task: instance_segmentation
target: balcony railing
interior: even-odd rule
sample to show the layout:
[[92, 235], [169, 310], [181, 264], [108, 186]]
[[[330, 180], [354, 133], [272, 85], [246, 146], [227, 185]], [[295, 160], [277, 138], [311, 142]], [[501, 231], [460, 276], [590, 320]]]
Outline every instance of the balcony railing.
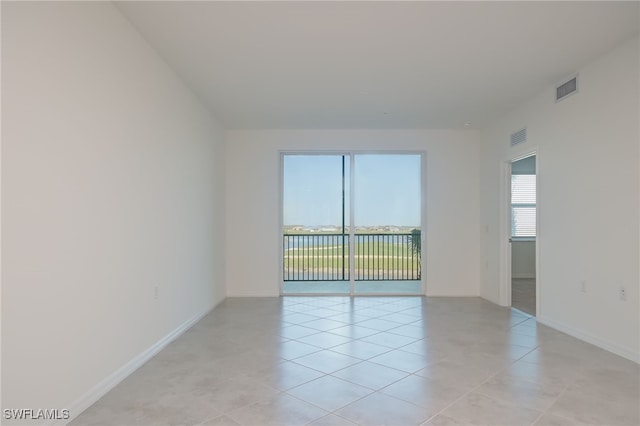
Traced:
[[[283, 239], [283, 261], [284, 281], [349, 281], [351, 272], [350, 257], [350, 238], [348, 234], [284, 234]], [[420, 280], [421, 274], [420, 250], [419, 235], [405, 234], [355, 234], [353, 269], [355, 281], [381, 281]]]

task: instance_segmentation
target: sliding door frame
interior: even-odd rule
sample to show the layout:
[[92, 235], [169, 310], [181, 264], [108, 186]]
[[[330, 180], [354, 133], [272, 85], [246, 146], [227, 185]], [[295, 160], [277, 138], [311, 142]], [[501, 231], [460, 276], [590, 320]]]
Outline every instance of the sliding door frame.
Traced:
[[[427, 152], [419, 150], [279, 150], [279, 187], [278, 192], [279, 196], [278, 239], [277, 244], [279, 256], [279, 287], [281, 296], [379, 296], [383, 297], [392, 296], [421, 296], [426, 295], [426, 288], [428, 269], [428, 248], [425, 243], [427, 231]], [[353, 260], [355, 255], [355, 226], [354, 222], [355, 216], [354, 196], [355, 182], [355, 159], [356, 155], [420, 155], [420, 227], [421, 231], [420, 293], [355, 293], [355, 264]], [[284, 233], [284, 157], [290, 155], [347, 156], [350, 162], [349, 223], [349, 293], [284, 293], [284, 267], [283, 263], [284, 251], [282, 240]]]

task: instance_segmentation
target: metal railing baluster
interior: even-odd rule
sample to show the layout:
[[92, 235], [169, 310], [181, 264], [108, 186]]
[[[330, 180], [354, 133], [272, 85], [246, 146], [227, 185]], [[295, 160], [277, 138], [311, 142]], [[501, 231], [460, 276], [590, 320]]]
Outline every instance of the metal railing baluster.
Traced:
[[[351, 278], [350, 261], [355, 262], [355, 281], [378, 281], [419, 280], [421, 275], [420, 252], [412, 249], [412, 235], [395, 233], [373, 233], [369, 234], [356, 234], [352, 242], [347, 234], [283, 234], [283, 281], [345, 281]], [[350, 244], [355, 244], [354, 251], [355, 259], [349, 259], [346, 254], [350, 252]], [[345, 257], [341, 257], [344, 251]]]

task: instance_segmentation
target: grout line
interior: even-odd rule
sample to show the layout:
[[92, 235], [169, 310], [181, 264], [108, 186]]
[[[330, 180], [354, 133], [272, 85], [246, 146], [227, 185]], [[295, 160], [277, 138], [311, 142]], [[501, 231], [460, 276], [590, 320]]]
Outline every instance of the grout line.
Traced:
[[468, 395], [474, 392], [481, 387], [497, 376], [505, 371], [512, 365], [537, 348], [539, 346], [535, 346], [537, 347], [533, 349], [526, 354], [520, 357], [515, 360], [510, 360], [511, 362], [508, 367], [504, 367], [499, 370], [494, 374], [486, 379], [482, 382], [476, 386], [472, 388], [457, 399], [432, 416], [429, 420], [442, 413], [449, 408], [461, 400]]
[[[569, 384], [565, 385], [563, 390], [555, 397], [553, 401], [540, 415], [531, 425], [535, 425], [543, 416], [547, 414], [551, 414], [549, 411], [567, 391], [571, 385], [572, 384]], [[566, 420], [566, 417], [560, 416], [557, 417], [565, 418]]]
[[[273, 312], [262, 309], [255, 316], [255, 320], [276, 321], [282, 317], [284, 312], [288, 315], [306, 315], [302, 317], [302, 322], [293, 322], [288, 324], [308, 328], [314, 332], [310, 335], [293, 338], [287, 338], [280, 335], [281, 328], [274, 324], [275, 328], [262, 327], [261, 329], [267, 332], [265, 343], [269, 345], [264, 354], [277, 354], [277, 347], [281, 345], [281, 341], [285, 339], [289, 342], [294, 342], [309, 345], [309, 343], [299, 341], [321, 333], [326, 333], [348, 339], [347, 342], [327, 348], [316, 346], [316, 351], [290, 359], [279, 358], [279, 362], [289, 362], [318, 373], [318, 377], [308, 380], [303, 378], [302, 382], [285, 390], [279, 390], [246, 372], [241, 374], [224, 379], [221, 383], [240, 377], [259, 383], [275, 392], [271, 399], [280, 396], [287, 396], [317, 407], [327, 413], [320, 418], [330, 415], [334, 415], [349, 422], [353, 422], [335, 412], [375, 394], [383, 395], [421, 408], [426, 408], [419, 404], [385, 393], [386, 389], [412, 376], [432, 382], [434, 380], [416, 373], [420, 371], [434, 367], [437, 363], [447, 359], [455, 359], [455, 355], [449, 348], [442, 351], [443, 358], [433, 358], [421, 353], [407, 352], [404, 348], [422, 340], [429, 346], [438, 349], [437, 341], [434, 345], [434, 338], [438, 341], [438, 336], [426, 332], [430, 329], [428, 317], [440, 318], [440, 309], [430, 310], [425, 303], [425, 298], [421, 298], [421, 305], [403, 306], [394, 299], [386, 300], [377, 300], [375, 304], [368, 302], [364, 298], [356, 299], [364, 301], [356, 307], [354, 304], [354, 296], [341, 302], [332, 305], [324, 303], [315, 304], [311, 301], [307, 300], [276, 308]], [[480, 344], [493, 346], [498, 345], [507, 345], [513, 347], [527, 349], [522, 355], [512, 358], [477, 351], [477, 347], [472, 345], [475, 350], [471, 353], [479, 355], [502, 360], [495, 372], [491, 373], [491, 369], [481, 368], [471, 363], [471, 358], [465, 365], [481, 372], [486, 371], [491, 374], [479, 383], [471, 386], [458, 386], [461, 381], [454, 381], [450, 384], [446, 382], [433, 382], [441, 385], [458, 387], [463, 394], [426, 419], [424, 423], [443, 413], [459, 402], [473, 393], [480, 394], [515, 407], [524, 407], [508, 400], [486, 394], [481, 388], [500, 375], [509, 374], [509, 370], [515, 363], [525, 363], [535, 365], [543, 365], [538, 362], [533, 362], [529, 359], [525, 360], [526, 357], [548, 345], [554, 346], [555, 339], [550, 340], [543, 336], [537, 336], [535, 325], [528, 327], [526, 323], [534, 322], [536, 317], [525, 318], [518, 322], [518, 317], [504, 317], [503, 314], [497, 315], [486, 315], [482, 317], [483, 311], [475, 312], [474, 304], [463, 305], [462, 314], [465, 322], [459, 324], [462, 326], [472, 320], [475, 316], [486, 321], [479, 323], [478, 332], [480, 336], [477, 341], [474, 336], [470, 335], [464, 338], [473, 341], [474, 345]], [[376, 364], [372, 359], [396, 351], [400, 351], [415, 355], [429, 361], [423, 369], [410, 373], [381, 363], [382, 366], [403, 372], [403, 376], [377, 389], [372, 388], [335, 375], [333, 374], [366, 362]], [[327, 376], [336, 379], [343, 380], [354, 385], [367, 389], [368, 393], [334, 410], [329, 410], [304, 399], [288, 393], [291, 390]], [[371, 320], [381, 320], [399, 324], [388, 330], [381, 330], [371, 329], [372, 335], [355, 338], [331, 333], [336, 329], [326, 330], [319, 330], [304, 326], [304, 323], [321, 320], [343, 322], [332, 319], [332, 317], [344, 314], [358, 316], [357, 322], [350, 322], [336, 328], [349, 327], [360, 327], [370, 329], [365, 326], [358, 325], [358, 323]], [[355, 358], [357, 362], [330, 373], [326, 373], [295, 361], [296, 360], [323, 351], [330, 351], [338, 354]], [[571, 375], [566, 382], [561, 382], [557, 388], [553, 382], [550, 387], [561, 390], [556, 396], [549, 399], [553, 400], [548, 404], [541, 405], [540, 413], [532, 423], [533, 425], [546, 415], [551, 413], [550, 411], [558, 402], [584, 374], [585, 369], [590, 365], [599, 365], [598, 359], [586, 358], [587, 364], [581, 366], [578, 375]], [[244, 335], [237, 334], [239, 340], [233, 342], [240, 343], [249, 335], [258, 335], [252, 332], [251, 324], [242, 322], [235, 328], [233, 322], [235, 315], [223, 316], [223, 324], [218, 324], [222, 328], [216, 328], [213, 334], [206, 327], [202, 331], [212, 335], [219, 332], [223, 338], [230, 330], [236, 333], [244, 331]], [[354, 343], [359, 341], [374, 345], [384, 352], [375, 355], [364, 359], [350, 355], [346, 353], [341, 353], [334, 350], [337, 346]], [[384, 336], [383, 332], [406, 339], [411, 339], [412, 341], [392, 348], [376, 343], [366, 342], [367, 338], [378, 335]], [[396, 329], [412, 325], [421, 321], [423, 336], [419, 338], [392, 333]], [[532, 348], [509, 343], [508, 340], [504, 342], [500, 339], [506, 339], [511, 335], [527, 337], [526, 341], [531, 340], [536, 344]], [[226, 416], [236, 421], [238, 421], [228, 413], [261, 403], [265, 399], [259, 398], [252, 402], [227, 412], [220, 411], [217, 415], [201, 422], [202, 423], [217, 417]], [[542, 384], [534, 378], [542, 376], [538, 373], [533, 372], [534, 376], [528, 377], [512, 376], [517, 383], [532, 383], [542, 388]], [[452, 329], [445, 326], [445, 338], [460, 331], [457, 322]], [[384, 317], [395, 314], [406, 315], [405, 322], [398, 322]], [[325, 311], [326, 316], [307, 315], [305, 310], [303, 308]], [[371, 317], [359, 315], [359, 311], [372, 310], [366, 314], [377, 311], [379, 315]], [[495, 334], [490, 332], [493, 325], [494, 320], [499, 327]], [[535, 335], [519, 334], [523, 330], [528, 331], [529, 327]], [[570, 422], [571, 417], [553, 414]], [[407, 314], [402, 312], [420, 312], [422, 316]], [[436, 330], [441, 327], [437, 320], [435, 324]], [[341, 307], [350, 309], [338, 311]], [[222, 358], [228, 358], [234, 355], [226, 355]], [[238, 313], [244, 313], [243, 309], [239, 309]], [[235, 305], [228, 309], [237, 309]], [[386, 311], [392, 308], [397, 308], [393, 311]], [[245, 369], [244, 362], [240, 369]], [[329, 300], [324, 297], [318, 300]], [[335, 311], [335, 315], [327, 311]], [[506, 324], [499, 322], [507, 320]], [[245, 305], [249, 308], [254, 305]], [[264, 326], [270, 326], [266, 322]], [[247, 358], [247, 362], [253, 360]], [[262, 359], [261, 356], [255, 359]], [[256, 350], [252, 348], [246, 350]], [[489, 348], [490, 353], [493, 348]], [[287, 308], [297, 309], [292, 310]], [[217, 324], [217, 319], [214, 323]], [[313, 319], [306, 318], [313, 317]]]

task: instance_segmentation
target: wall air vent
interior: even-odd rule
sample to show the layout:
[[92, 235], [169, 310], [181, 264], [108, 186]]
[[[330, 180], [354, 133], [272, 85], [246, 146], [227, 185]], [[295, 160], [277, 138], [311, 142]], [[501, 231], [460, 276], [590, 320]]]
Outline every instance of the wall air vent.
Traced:
[[512, 147], [523, 143], [526, 142], [527, 138], [526, 128], [524, 128], [512, 134], [511, 135], [510, 140], [510, 144]]
[[556, 88], [556, 103], [575, 93], [578, 91], [578, 76], [574, 75], [568, 80], [563, 83]]

